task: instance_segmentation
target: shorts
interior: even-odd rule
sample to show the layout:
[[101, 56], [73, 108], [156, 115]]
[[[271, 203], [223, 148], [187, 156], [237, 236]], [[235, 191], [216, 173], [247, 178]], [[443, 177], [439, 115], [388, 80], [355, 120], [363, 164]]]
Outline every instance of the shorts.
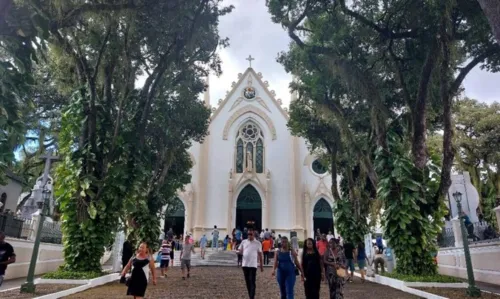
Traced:
[[191, 265], [191, 260], [186, 260], [182, 259], [181, 262], [181, 269], [185, 269], [187, 266], [188, 271], [190, 269]]
[[354, 261], [353, 259], [347, 259], [347, 269], [351, 270], [349, 271], [353, 271], [355, 270]]
[[364, 269], [366, 265], [366, 261], [364, 260], [358, 260], [357, 262], [359, 269], [359, 270], [363, 270]]
[[160, 260], [160, 268], [168, 268], [170, 261], [169, 259], [164, 259]]
[[200, 250], [206, 250], [206, 245], [202, 245], [204, 246], [200, 246]]

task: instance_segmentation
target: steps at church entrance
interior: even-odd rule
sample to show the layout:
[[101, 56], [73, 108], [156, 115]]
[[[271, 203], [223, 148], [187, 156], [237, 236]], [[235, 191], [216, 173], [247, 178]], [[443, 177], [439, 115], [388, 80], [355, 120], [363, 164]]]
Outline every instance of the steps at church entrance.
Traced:
[[[196, 248], [196, 254], [191, 254], [191, 265], [194, 266], [237, 266], [237, 255], [235, 251], [213, 251], [210, 249], [206, 250], [205, 259], [201, 259], [200, 251], [199, 248]], [[180, 252], [176, 251], [174, 254], [174, 267], [180, 267]], [[268, 266], [272, 266], [273, 259]]]

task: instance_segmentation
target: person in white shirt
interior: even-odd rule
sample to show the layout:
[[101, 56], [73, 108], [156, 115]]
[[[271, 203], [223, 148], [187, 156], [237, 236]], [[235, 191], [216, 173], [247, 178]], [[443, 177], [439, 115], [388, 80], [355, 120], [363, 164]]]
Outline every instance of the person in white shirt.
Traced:
[[261, 242], [255, 239], [255, 234], [258, 233], [251, 228], [248, 231], [248, 239], [243, 240], [239, 248], [239, 254], [243, 255], [242, 262], [242, 267], [249, 296], [250, 299], [255, 299], [256, 281], [256, 274], [259, 263], [260, 265], [261, 272], [263, 272], [263, 262], [262, 247]]
[[333, 240], [334, 236], [331, 231], [328, 231], [327, 239], [328, 243], [332, 238]]

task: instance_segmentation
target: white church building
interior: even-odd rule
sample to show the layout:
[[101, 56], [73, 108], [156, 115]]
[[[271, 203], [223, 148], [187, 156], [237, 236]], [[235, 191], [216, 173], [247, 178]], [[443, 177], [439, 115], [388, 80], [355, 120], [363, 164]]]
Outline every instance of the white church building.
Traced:
[[[292, 136], [287, 126], [288, 117], [287, 109], [282, 107], [281, 100], [275, 98], [275, 92], [268, 89], [269, 83], [263, 80], [263, 75], [250, 67], [242, 74], [238, 74], [238, 81], [233, 83], [224, 100], [220, 100], [218, 107], [211, 107], [212, 111], [208, 135], [203, 142], [194, 144], [190, 150], [194, 166], [191, 171], [192, 181], [177, 195], [180, 201], [178, 210], [166, 216], [163, 228], [167, 231], [171, 226], [177, 234], [192, 232], [196, 241], [204, 234], [209, 238], [215, 224], [218, 228], [222, 239], [234, 229], [252, 225], [256, 228], [274, 230], [279, 234], [289, 236], [290, 231], [296, 231], [299, 238], [312, 237], [316, 229], [320, 228], [323, 233], [333, 229], [333, 198], [331, 192], [331, 176], [315, 156], [310, 154], [304, 139]], [[210, 89], [208, 86], [203, 97], [205, 104], [210, 107]], [[291, 102], [296, 97], [292, 93]]]

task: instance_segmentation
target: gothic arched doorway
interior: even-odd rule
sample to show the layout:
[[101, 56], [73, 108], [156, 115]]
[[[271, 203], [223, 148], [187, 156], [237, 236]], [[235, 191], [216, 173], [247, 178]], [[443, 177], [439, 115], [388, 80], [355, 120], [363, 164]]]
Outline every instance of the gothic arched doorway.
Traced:
[[237, 200], [236, 209], [236, 220], [235, 227], [241, 229], [245, 227], [252, 226], [256, 229], [261, 230], [262, 222], [262, 201], [260, 196], [257, 190], [251, 185], [246, 185], [243, 189], [238, 196]]
[[331, 207], [327, 200], [320, 198], [314, 207], [313, 214], [313, 222], [314, 232], [316, 233], [317, 229], [319, 229], [321, 233], [327, 234], [330, 230], [334, 235], [334, 229], [333, 212]]
[[165, 233], [171, 228], [173, 229], [174, 235], [180, 235], [184, 234], [185, 218], [185, 208], [183, 202], [179, 198], [175, 198], [171, 203], [167, 205], [165, 213], [165, 222], [164, 229]]

